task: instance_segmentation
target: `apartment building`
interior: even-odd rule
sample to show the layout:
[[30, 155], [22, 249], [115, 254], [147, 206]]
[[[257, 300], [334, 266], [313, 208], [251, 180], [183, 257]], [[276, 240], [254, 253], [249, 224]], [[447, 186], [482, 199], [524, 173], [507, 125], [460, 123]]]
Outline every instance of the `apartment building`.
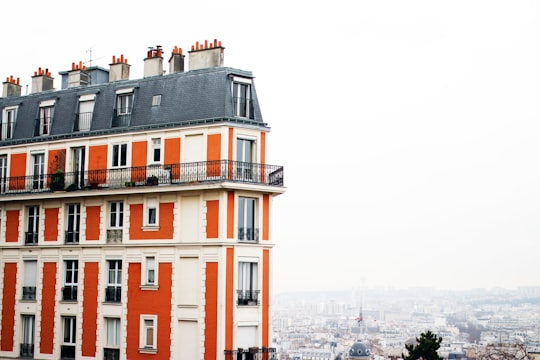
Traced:
[[[40, 68], [33, 74], [30, 93], [23, 94], [19, 78], [6, 77], [0, 107], [0, 357], [46, 359], [226, 359], [275, 358], [275, 349], [270, 347], [271, 332], [270, 301], [272, 286], [272, 203], [275, 196], [285, 193], [283, 167], [267, 164], [270, 126], [263, 122], [252, 72], [224, 66], [224, 47], [217, 41], [193, 44], [186, 57], [178, 46], [166, 58], [161, 45], [142, 51], [144, 77], [130, 80], [130, 65], [124, 55], [113, 56], [108, 69], [73, 61], [70, 70], [59, 72], [62, 87], [58, 91], [48, 68]], [[169, 71], [164, 71], [164, 57]]]

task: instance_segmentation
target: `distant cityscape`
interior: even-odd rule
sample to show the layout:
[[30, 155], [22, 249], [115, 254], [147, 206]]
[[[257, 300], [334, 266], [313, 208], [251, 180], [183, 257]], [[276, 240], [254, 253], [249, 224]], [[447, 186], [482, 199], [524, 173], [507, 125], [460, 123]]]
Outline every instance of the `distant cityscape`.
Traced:
[[413, 288], [401, 290], [377, 289], [356, 289], [349, 291], [281, 293], [275, 296], [273, 304], [273, 339], [280, 359], [303, 360], [323, 360], [348, 359], [351, 347], [357, 342], [364, 342], [370, 350], [370, 359], [399, 359], [405, 351], [405, 344], [415, 342], [422, 332], [429, 330], [444, 338], [438, 353], [445, 359], [476, 359], [488, 346], [510, 347], [520, 343], [532, 354], [538, 354], [540, 350], [540, 286], [534, 287], [520, 287], [515, 290], [501, 289], [477, 289], [465, 291], [446, 291], [427, 288]]

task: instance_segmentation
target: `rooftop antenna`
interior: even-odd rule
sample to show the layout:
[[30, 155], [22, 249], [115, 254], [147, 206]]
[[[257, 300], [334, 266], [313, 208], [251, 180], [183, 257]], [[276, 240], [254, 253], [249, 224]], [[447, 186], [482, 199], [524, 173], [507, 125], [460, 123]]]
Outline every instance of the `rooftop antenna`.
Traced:
[[89, 59], [88, 64], [89, 62], [89, 67], [93, 66], [92, 65], [92, 48], [95, 46], [90, 47], [87, 51], [86, 49], [86, 53], [89, 53]]

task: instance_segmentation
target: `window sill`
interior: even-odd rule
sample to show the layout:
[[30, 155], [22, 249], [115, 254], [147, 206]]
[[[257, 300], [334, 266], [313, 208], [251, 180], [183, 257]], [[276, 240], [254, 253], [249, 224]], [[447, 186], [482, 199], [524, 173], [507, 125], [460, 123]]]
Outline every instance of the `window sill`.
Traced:
[[159, 231], [160, 229], [160, 227], [156, 225], [146, 225], [142, 227], [142, 230], [145, 231]]
[[151, 290], [155, 291], [159, 289], [159, 285], [142, 284], [138, 287], [142, 290]]
[[139, 353], [150, 354], [155, 354], [157, 353], [157, 349], [155, 348], [140, 348], [138, 349]]

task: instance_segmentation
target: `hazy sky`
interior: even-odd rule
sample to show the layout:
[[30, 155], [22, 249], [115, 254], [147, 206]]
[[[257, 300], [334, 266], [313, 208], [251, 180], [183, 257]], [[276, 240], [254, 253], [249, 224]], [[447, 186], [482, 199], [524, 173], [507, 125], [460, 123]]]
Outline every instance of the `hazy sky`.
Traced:
[[540, 2], [531, 1], [341, 0], [326, 2], [290, 1], [131, 1], [30, 1], [2, 3], [0, 78], [20, 77], [22, 86], [31, 84], [31, 75], [40, 67], [49, 69], [60, 89], [60, 71], [70, 70], [72, 62], [89, 61], [91, 48], [92, 64], [107, 68], [113, 56], [125, 55], [131, 65], [130, 78], [141, 78], [147, 47], [162, 45], [166, 55], [177, 45], [187, 51], [197, 41], [219, 39], [225, 48], [225, 66], [253, 71], [264, 119], [272, 128], [268, 163], [285, 166], [287, 192], [274, 200], [274, 291], [341, 289], [378, 286], [385, 287], [429, 286], [445, 288], [540, 286]]

